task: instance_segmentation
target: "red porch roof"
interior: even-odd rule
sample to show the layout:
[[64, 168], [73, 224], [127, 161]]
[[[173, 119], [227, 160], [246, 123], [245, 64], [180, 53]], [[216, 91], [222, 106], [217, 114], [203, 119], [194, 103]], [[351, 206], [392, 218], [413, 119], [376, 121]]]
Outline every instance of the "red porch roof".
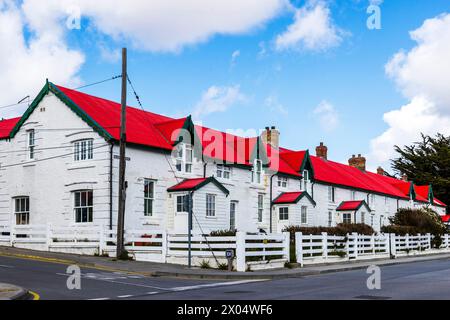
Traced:
[[13, 128], [14, 128], [21, 118], [19, 117], [16, 118], [0, 120], [0, 139], [4, 139], [8, 138]]
[[355, 211], [359, 210], [360, 207], [361, 209], [361, 206], [365, 205], [370, 209], [364, 200], [360, 200], [362, 201], [345, 201], [340, 204], [336, 210], [337, 211]]

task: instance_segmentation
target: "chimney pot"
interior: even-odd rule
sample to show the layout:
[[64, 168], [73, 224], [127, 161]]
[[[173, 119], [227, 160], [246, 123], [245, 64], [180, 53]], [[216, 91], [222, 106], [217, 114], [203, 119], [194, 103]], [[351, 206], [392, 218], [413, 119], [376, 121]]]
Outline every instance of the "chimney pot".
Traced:
[[377, 170], [377, 174], [379, 175], [383, 175], [384, 177], [385, 173], [385, 172], [383, 168], [382, 167], [378, 167]]
[[279, 142], [280, 132], [275, 128], [277, 127], [272, 127], [272, 130], [270, 127], [266, 127], [266, 130], [262, 133], [261, 137], [263, 142], [270, 145], [274, 148], [277, 149], [279, 148]]
[[328, 148], [325, 146], [323, 142], [322, 141], [318, 147], [316, 147], [316, 156], [321, 158], [327, 160], [327, 158]]
[[360, 154], [359, 153], [357, 158], [354, 154], [350, 160], [349, 158], [349, 165], [358, 169], [362, 171], [365, 171], [366, 169], [366, 158], [364, 157]]

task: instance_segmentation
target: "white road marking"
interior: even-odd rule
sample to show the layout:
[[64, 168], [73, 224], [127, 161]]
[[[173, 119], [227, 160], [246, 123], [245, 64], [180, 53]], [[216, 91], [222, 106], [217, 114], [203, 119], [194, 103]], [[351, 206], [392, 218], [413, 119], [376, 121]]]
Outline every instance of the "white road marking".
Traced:
[[119, 296], [116, 297], [120, 298], [129, 298], [134, 296], [132, 295], [123, 295]]
[[91, 301], [99, 301], [106, 300], [110, 300], [110, 298], [96, 298], [94, 299], [88, 299]]
[[258, 279], [254, 280], [246, 280], [230, 282], [215, 283], [199, 285], [190, 286], [180, 287], [171, 288], [170, 290], [177, 291], [175, 292], [183, 291], [201, 289], [206, 288], [219, 287], [237, 285], [251, 283], [265, 281], [267, 281], [263, 279]]
[[9, 269], [15, 268], [13, 266], [1, 265], [0, 266], [2, 268], [11, 268]]

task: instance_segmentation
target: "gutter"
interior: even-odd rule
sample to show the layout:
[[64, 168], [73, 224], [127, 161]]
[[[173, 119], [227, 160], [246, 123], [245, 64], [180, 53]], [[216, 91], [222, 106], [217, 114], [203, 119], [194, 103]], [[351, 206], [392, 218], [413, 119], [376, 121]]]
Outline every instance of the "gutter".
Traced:
[[270, 179], [270, 227], [269, 229], [271, 234], [273, 231], [273, 195], [273, 178], [278, 175], [277, 174], [273, 174]]

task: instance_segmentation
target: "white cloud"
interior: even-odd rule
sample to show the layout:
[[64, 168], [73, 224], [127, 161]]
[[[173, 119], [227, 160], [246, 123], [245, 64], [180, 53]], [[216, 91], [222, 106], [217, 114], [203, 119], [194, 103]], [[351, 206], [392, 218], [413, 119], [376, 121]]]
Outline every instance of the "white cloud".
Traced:
[[264, 104], [264, 106], [270, 110], [272, 112], [280, 113], [280, 114], [284, 115], [288, 115], [288, 110], [278, 101], [278, 97], [274, 95], [270, 95], [265, 99]]
[[246, 96], [242, 94], [238, 85], [234, 86], [228, 87], [211, 86], [208, 90], [206, 90], [203, 94], [200, 100], [196, 105], [194, 109], [193, 116], [197, 119], [210, 114], [220, 112], [224, 112], [234, 105], [240, 103], [244, 102], [246, 100]]
[[302, 7], [295, 10], [294, 23], [288, 27], [286, 31], [278, 36], [275, 43], [276, 49], [280, 51], [293, 49], [298, 50], [323, 51], [330, 48], [338, 46], [342, 41], [342, 36], [343, 32], [333, 23], [330, 9], [325, 1], [314, 1], [310, 0]]
[[[246, 33], [261, 26], [284, 10], [288, 5], [288, 0], [217, 0], [213, 1], [195, 0], [151, 0], [147, 1], [137, 0], [99, 0], [95, 1], [89, 0], [47, 0], [46, 5], [42, 7], [42, 0], [25, 0], [25, 3], [36, 9], [34, 23], [50, 24], [42, 20], [44, 19], [56, 21], [67, 15], [67, 8], [69, 4], [80, 8], [83, 17], [90, 19], [92, 25], [100, 32], [117, 40], [125, 40], [129, 42], [136, 48], [151, 51], [175, 52], [180, 50], [185, 46], [203, 42], [217, 34], [232, 35]], [[38, 8], [46, 8], [50, 2], [55, 10], [47, 11]]]
[[339, 115], [337, 111], [333, 105], [327, 101], [324, 100], [317, 106], [313, 112], [314, 117], [319, 123], [322, 129], [323, 130], [329, 132], [335, 130], [339, 124]]
[[433, 135], [437, 133], [450, 134], [450, 91], [448, 87], [450, 79], [450, 24], [450, 14], [436, 17], [425, 21], [421, 27], [410, 33], [411, 38], [418, 44], [408, 52], [400, 51], [393, 56], [386, 66], [386, 72], [395, 82], [403, 94], [410, 102], [399, 109], [384, 114], [384, 121], [390, 126], [384, 133], [372, 140], [371, 144], [372, 156], [380, 162], [386, 162], [394, 156], [393, 146], [409, 144], [419, 140], [421, 132]]
[[[0, 0], [0, 68], [2, 76], [0, 78], [0, 87], [4, 89], [0, 97], [0, 105], [15, 103], [26, 95], [35, 95], [43, 87], [46, 77], [62, 85], [78, 85], [80, 81], [77, 75], [80, 68], [84, 61], [84, 57], [81, 52], [71, 49], [64, 43], [62, 26], [46, 24], [46, 21], [34, 21], [14, 2], [9, 0]], [[10, 117], [20, 115], [27, 106], [17, 106], [13, 108], [0, 110], [2, 117]], [[26, 39], [25, 32], [31, 32], [31, 36]], [[46, 7], [41, 5], [41, 12]]]
[[241, 54], [242, 53], [238, 50], [236, 50], [232, 53], [231, 60], [231, 64], [230, 62], [231, 67], [234, 67], [236, 63], [237, 60]]

